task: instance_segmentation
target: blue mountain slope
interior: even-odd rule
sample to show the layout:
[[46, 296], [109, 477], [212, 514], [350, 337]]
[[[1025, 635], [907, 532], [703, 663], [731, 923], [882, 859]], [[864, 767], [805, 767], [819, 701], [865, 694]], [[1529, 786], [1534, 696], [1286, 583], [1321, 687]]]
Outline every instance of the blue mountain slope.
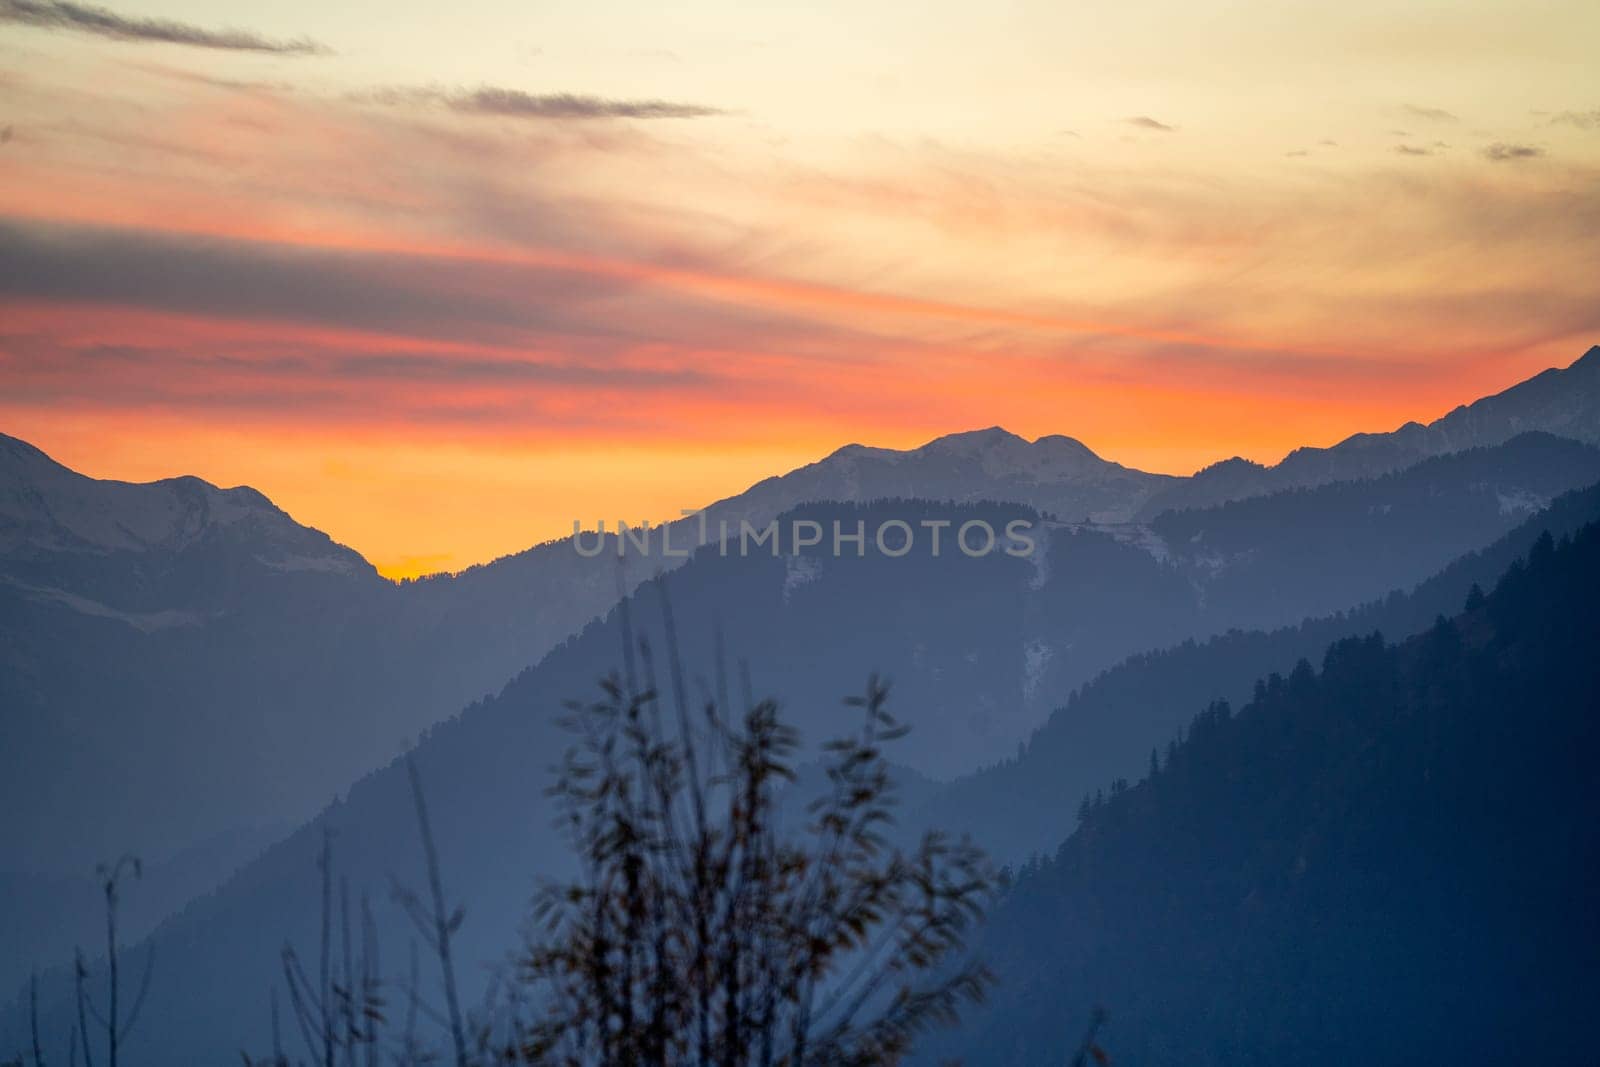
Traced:
[[1600, 741], [1595, 694], [1600, 691], [1600, 524], [1561, 540], [1541, 537], [1484, 601], [1397, 646], [1374, 634], [1333, 643], [1319, 659], [1265, 678], [1236, 715], [1219, 703], [1200, 713], [1170, 757], [1137, 786], [1116, 785], [1050, 859], [1028, 865], [987, 926], [982, 949], [1003, 983], [960, 1032], [931, 1041], [917, 1062], [935, 1063], [953, 1055], [974, 1066], [1065, 1061], [1093, 1004], [1109, 1008], [1111, 1021], [1100, 1037], [1115, 1062], [1170, 1064], [1584, 1063], [1594, 1059], [1593, 1005], [1600, 996], [1600, 930], [1592, 904], [1600, 851], [1593, 758]]

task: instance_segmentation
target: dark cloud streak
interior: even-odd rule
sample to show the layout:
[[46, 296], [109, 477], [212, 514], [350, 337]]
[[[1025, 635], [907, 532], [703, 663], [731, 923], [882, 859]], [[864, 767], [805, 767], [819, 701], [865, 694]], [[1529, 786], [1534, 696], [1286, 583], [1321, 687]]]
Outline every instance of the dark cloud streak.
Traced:
[[1459, 121], [1457, 116], [1453, 113], [1440, 108], [1412, 105], [1407, 104], [1402, 109], [1405, 113], [1411, 116], [1429, 121], [1451, 123]]
[[1554, 116], [1550, 121], [1552, 125], [1568, 125], [1585, 130], [1600, 129], [1600, 109], [1585, 111], [1564, 111]]
[[625, 119], [684, 119], [716, 116], [726, 113], [720, 109], [701, 105], [661, 100], [623, 100], [573, 93], [535, 94], [500, 87], [484, 86], [476, 89], [402, 88], [383, 89], [366, 95], [365, 99], [388, 106], [429, 108], [442, 107], [461, 114], [550, 121]]
[[[858, 329], [817, 323], [784, 309], [713, 300], [600, 270], [361, 250], [306, 247], [169, 233], [0, 219], [0, 299], [84, 305], [108, 305], [240, 322], [354, 331], [426, 342], [558, 350], [600, 358], [638, 346], [676, 342], [707, 350], [753, 351], [779, 337], [792, 350], [824, 351], [842, 338], [862, 336]], [[501, 375], [534, 374], [497, 365]]]
[[182, 314], [313, 324], [456, 341], [505, 341], [535, 330], [593, 332], [618, 326], [581, 313], [585, 301], [617, 297], [631, 285], [606, 278], [542, 268], [342, 250], [306, 248], [146, 231], [10, 222], [0, 222], [0, 292], [11, 297], [135, 306]]
[[1489, 160], [1498, 162], [1528, 159], [1541, 157], [1545, 154], [1543, 148], [1522, 144], [1496, 142], [1484, 148], [1482, 154]]
[[452, 98], [449, 105], [455, 110], [478, 114], [549, 119], [662, 118], [691, 118], [712, 116], [722, 113], [716, 108], [658, 100], [631, 101], [607, 99], [588, 95], [564, 94], [535, 95], [520, 91], [500, 88], [482, 88], [470, 93]]
[[1144, 129], [1162, 132], [1176, 132], [1178, 128], [1150, 117], [1141, 115], [1127, 118], [1122, 121], [1126, 124]]
[[271, 379], [365, 384], [414, 383], [469, 385], [604, 387], [623, 385], [635, 388], [690, 387], [712, 384], [714, 378], [694, 368], [659, 368], [517, 358], [491, 359], [455, 353], [445, 354], [406, 351], [350, 352], [333, 347], [307, 352], [302, 341], [296, 344], [294, 354], [284, 354], [274, 345], [265, 353], [257, 343], [246, 356], [207, 346], [204, 352], [173, 350], [170, 346], [150, 347], [133, 344], [97, 345], [75, 348], [27, 334], [0, 335], [0, 341], [13, 353], [12, 371], [34, 378], [93, 377], [123, 370], [143, 375], [205, 375], [256, 381]]
[[177, 44], [212, 49], [269, 53], [281, 55], [317, 55], [331, 52], [326, 46], [305, 37], [289, 40], [273, 40], [248, 31], [233, 29], [214, 31], [166, 19], [128, 18], [105, 8], [63, 0], [0, 0], [0, 21], [41, 28], [82, 32], [118, 40]]

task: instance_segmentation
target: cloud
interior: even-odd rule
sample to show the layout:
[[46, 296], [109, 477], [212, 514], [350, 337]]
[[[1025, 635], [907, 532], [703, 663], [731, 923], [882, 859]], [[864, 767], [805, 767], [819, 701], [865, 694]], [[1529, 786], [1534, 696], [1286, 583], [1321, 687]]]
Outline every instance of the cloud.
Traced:
[[[497, 349], [492, 366], [462, 365], [463, 380], [444, 390], [445, 370], [420, 360], [371, 364], [362, 382], [411, 382], [406, 409], [435, 402], [452, 417], [515, 380], [518, 396], [574, 389], [555, 368], [521, 369], [501, 362], [520, 352], [606, 365], [620, 354], [645, 353], [664, 368], [730, 374], [750, 396], [786, 402], [824, 367], [876, 383], [920, 375], [924, 360], [954, 369], [923, 380], [939, 404], [1010, 403], [1023, 389], [975, 395], [965, 371], [1000, 353], [1038, 371], [1018, 376], [1052, 398], [1062, 359], [1115, 368], [1175, 336], [1198, 339], [1193, 382], [1262, 345], [1389, 355], [1511, 349], [1536, 325], [1515, 303], [1549, 289], [1536, 328], [1554, 333], [1593, 325], [1598, 310], [1588, 272], [1600, 233], [1583, 165], [1441, 168], [1439, 158], [1318, 171], [1315, 187], [1294, 164], [1225, 175], [1172, 166], [1142, 169], [945, 147], [920, 140], [873, 142], [848, 164], [829, 167], [674, 138], [657, 139], [652, 122], [432, 121], [450, 111], [447, 86], [415, 101], [430, 121], [303, 93], [275, 101], [219, 100], [211, 123], [256, 115], [300, 132], [272, 144], [270, 180], [243, 192], [198, 163], [97, 148], [106, 164], [131, 170], [115, 223], [161, 227], [176, 195], [216, 237], [38, 225], [0, 227], [0, 290], [50, 309], [52, 328], [162, 350], [168, 335], [208, 331], [189, 347], [203, 355], [225, 318], [253, 343], [264, 333], [310, 330], [381, 336], [381, 348], [424, 357], [432, 345]], [[186, 116], [162, 135], [253, 159], [265, 146]], [[30, 196], [45, 206], [68, 198], [83, 141], [62, 142], [63, 160]], [[168, 324], [139, 335], [93, 322], [104, 308], [132, 308]], [[109, 108], [92, 117], [122, 135], [164, 125]], [[1229, 379], [1245, 390], [1264, 388], [1254, 367]], [[320, 365], [354, 381], [362, 369], [331, 362]], [[1488, 137], [1466, 140], [1462, 155], [1480, 152]], [[734, 410], [733, 400], [714, 398], [705, 411]], [[286, 230], [308, 245], [275, 244]]]
[[1559, 113], [1549, 120], [1552, 124], [1570, 125], [1583, 130], [1600, 129], [1600, 109], [1584, 111], [1565, 111]]
[[132, 69], [173, 81], [235, 92], [288, 94], [297, 91], [292, 82], [233, 78], [219, 76], [159, 63], [131, 62], [123, 64]]
[[459, 258], [299, 247], [137, 230], [20, 223], [0, 220], [0, 289], [12, 297], [79, 303], [106, 303], [180, 314], [258, 321], [296, 322], [422, 338], [483, 342], [543, 332], [625, 334], [625, 326], [586, 317], [581, 310], [587, 301], [616, 298], [635, 283], [587, 273]]
[[[13, 357], [11, 371], [56, 382], [73, 372], [87, 379], [127, 371], [153, 379], [206, 378], [232, 380], [235, 384], [302, 381], [378, 385], [389, 383], [476, 386], [565, 386], [577, 389], [625, 386], [631, 389], [691, 388], [715, 385], [717, 377], [694, 367], [657, 367], [630, 365], [624, 361], [589, 362], [501, 353], [482, 354], [446, 348], [430, 352], [351, 350], [340, 345], [341, 337], [304, 330], [287, 342], [248, 337], [248, 324], [219, 346], [216, 340], [190, 350], [168, 344], [139, 343], [63, 345], [33, 334], [2, 335]], [[88, 396], [109, 383], [82, 382], [82, 393]]]
[[704, 106], [657, 100], [617, 100], [568, 93], [536, 95], [516, 90], [486, 87], [452, 99], [449, 105], [458, 111], [501, 116], [554, 119], [638, 118], [694, 118], [721, 114], [720, 110]]
[[1178, 127], [1161, 122], [1149, 116], [1141, 116], [1128, 117], [1122, 121], [1126, 124], [1145, 129], [1163, 132], [1176, 132]]
[[166, 19], [128, 18], [105, 8], [63, 0], [0, 0], [0, 21], [42, 28], [75, 31], [121, 40], [179, 44], [205, 48], [291, 55], [327, 54], [331, 51], [325, 46], [305, 37], [288, 40], [269, 39], [249, 31], [233, 29], [213, 31]]
[[1545, 153], [1543, 149], [1535, 146], [1521, 144], [1496, 142], [1484, 148], [1482, 154], [1491, 161], [1510, 161], [1542, 157]]
[[435, 88], [390, 88], [367, 94], [366, 99], [392, 106], [444, 107], [465, 114], [543, 120], [597, 120], [623, 118], [642, 119], [678, 119], [708, 117], [726, 113], [719, 109], [701, 105], [659, 100], [621, 100], [573, 93], [535, 94], [507, 88], [485, 86], [472, 90], [447, 90]]
[[1411, 116], [1430, 121], [1452, 123], [1458, 121], [1458, 116], [1446, 110], [1438, 108], [1413, 105], [1403, 105], [1401, 110]]
[[1402, 144], [1395, 147], [1395, 151], [1400, 154], [1414, 156], [1429, 156], [1433, 154], [1433, 150], [1430, 148], [1407, 144]]

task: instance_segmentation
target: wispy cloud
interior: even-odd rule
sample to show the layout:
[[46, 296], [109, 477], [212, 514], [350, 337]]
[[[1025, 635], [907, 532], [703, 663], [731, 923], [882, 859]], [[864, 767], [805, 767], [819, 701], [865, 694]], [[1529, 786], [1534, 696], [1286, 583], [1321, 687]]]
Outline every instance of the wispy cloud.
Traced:
[[1126, 124], [1145, 129], [1163, 132], [1177, 132], [1177, 127], [1160, 121], [1151, 117], [1142, 115], [1129, 117], [1121, 121]]
[[1409, 144], [1400, 144], [1395, 147], [1395, 151], [1400, 154], [1412, 156], [1429, 156], [1433, 154], [1433, 149]]
[[1441, 108], [1422, 106], [1407, 104], [1401, 108], [1409, 116], [1430, 121], [1452, 123], [1458, 121], [1458, 116], [1453, 113]]
[[307, 37], [284, 40], [267, 38], [253, 32], [238, 29], [210, 30], [171, 20], [126, 17], [106, 8], [62, 0], [0, 0], [0, 21], [42, 28], [81, 32], [119, 40], [178, 44], [204, 48], [292, 55], [328, 54], [331, 49]]
[[563, 94], [534, 95], [522, 91], [499, 88], [482, 88], [452, 99], [449, 104], [458, 111], [515, 117], [569, 119], [618, 118], [694, 118], [721, 114], [719, 109], [698, 105], [658, 100], [616, 100], [587, 95]]
[[573, 93], [535, 94], [508, 88], [485, 86], [473, 90], [430, 88], [389, 88], [366, 94], [366, 99], [392, 106], [443, 107], [464, 114], [543, 120], [662, 119], [700, 118], [725, 114], [720, 108], [655, 99], [625, 100]]
[[1541, 157], [1545, 154], [1542, 148], [1524, 144], [1496, 142], [1484, 148], [1482, 154], [1491, 161], [1511, 161]]
[[1550, 119], [1551, 124], [1570, 125], [1585, 130], [1600, 129], [1600, 109], [1583, 111], [1562, 111]]

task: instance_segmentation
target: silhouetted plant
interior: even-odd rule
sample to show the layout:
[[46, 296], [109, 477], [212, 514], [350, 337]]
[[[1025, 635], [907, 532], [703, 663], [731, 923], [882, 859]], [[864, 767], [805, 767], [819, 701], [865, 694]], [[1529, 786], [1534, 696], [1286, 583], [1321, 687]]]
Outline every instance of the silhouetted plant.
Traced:
[[887, 688], [874, 678], [853, 705], [862, 709], [860, 731], [826, 746], [827, 791], [810, 806], [803, 834], [786, 835], [780, 824], [780, 790], [793, 779], [798, 739], [772, 701], [750, 702], [740, 722], [728, 723], [708, 698], [699, 727], [692, 729], [674, 662], [674, 687], [679, 696], [677, 736], [667, 737], [654, 687], [631, 695], [612, 677], [595, 704], [569, 706], [568, 726], [578, 737], [552, 790], [581, 862], [582, 874], [570, 884], [547, 886], [535, 904], [536, 932], [522, 964], [522, 977], [540, 993], [540, 1014], [513, 1051], [520, 1061], [561, 1065], [667, 1064], [778, 1065], [891, 1063], [904, 1053], [922, 1027], [953, 1021], [962, 1002], [981, 999], [991, 977], [977, 962], [951, 960], [980, 914], [995, 881], [979, 849], [932, 832], [910, 853], [891, 848], [883, 836], [894, 798], [883, 746], [906, 732], [886, 711]]
[[[746, 698], [741, 720], [724, 720], [725, 684], [691, 724], [669, 607], [664, 604], [677, 723], [672, 738], [664, 728], [648, 646], [640, 645], [650, 685], [635, 687], [632, 641], [623, 642], [628, 685], [612, 676], [595, 704], [570, 704], [564, 723], [576, 737], [550, 790], [583, 872], [572, 884], [546, 886], [535, 901], [535, 931], [500, 1006], [493, 989], [479, 1013], [464, 1014], [457, 991], [453, 943], [465, 911], [449, 907], [421, 778], [410, 760], [407, 769], [428, 882], [426, 897], [396, 886], [394, 895], [438, 961], [446, 1007], [435, 1011], [420, 995], [418, 944], [413, 940], [402, 1033], [385, 1038], [374, 932], [363, 905], [363, 960], [352, 961], [347, 893], [341, 891], [343, 986], [333, 967], [331, 865], [327, 839], [319, 862], [322, 878], [321, 968], [314, 984], [286, 944], [283, 964], [293, 1012], [312, 1058], [333, 1067], [337, 1050], [354, 1067], [359, 1046], [373, 1063], [381, 1041], [398, 1065], [439, 1059], [417, 1033], [422, 1017], [446, 1032], [456, 1067], [499, 1061], [601, 1067], [686, 1063], [770, 1067], [894, 1063], [925, 1026], [953, 1022], [963, 1002], [981, 1000], [992, 976], [976, 961], [953, 959], [997, 884], [980, 849], [931, 832], [910, 852], [890, 847], [884, 835], [895, 799], [883, 746], [907, 732], [886, 711], [887, 687], [872, 678], [864, 696], [846, 701], [861, 711], [861, 729], [824, 747], [827, 789], [808, 809], [802, 833], [785, 831], [780, 794], [794, 779], [799, 735], [781, 720], [776, 702]], [[273, 1064], [285, 1065], [273, 1007]]]
[[[93, 1020], [97, 1031], [103, 1032], [108, 1067], [117, 1067], [120, 1048], [135, 1025], [149, 987], [153, 964], [153, 949], [146, 948], [144, 973], [132, 1006], [124, 1017], [121, 1009], [120, 954], [117, 923], [120, 886], [125, 873], [131, 871], [135, 879], [142, 875], [142, 864], [136, 856], [124, 855], [113, 863], [99, 865], [97, 871], [105, 901], [107, 953], [106, 960], [106, 979], [107, 1001], [104, 1013], [96, 1007], [88, 988], [89, 969], [81, 947], [74, 951], [74, 992], [78, 1027], [77, 1034], [82, 1046], [86, 1067], [94, 1067], [93, 1046], [89, 1021]], [[35, 1023], [34, 1042], [37, 1051], [38, 1036]]]
[[415, 893], [397, 884], [394, 890], [395, 896], [439, 962], [441, 979], [446, 1001], [446, 1019], [456, 1066], [467, 1067], [470, 1062], [466, 1029], [458, 989], [451, 943], [465, 916], [464, 908], [458, 907], [451, 911], [445, 900], [441, 870], [421, 780], [414, 761], [408, 758], [406, 764], [418, 825], [419, 837], [423, 848], [429, 895], [426, 903]]
[[[361, 953], [358, 960], [354, 955], [348, 882], [340, 879], [339, 930], [340, 957], [336, 964], [333, 956], [332, 833], [325, 831], [317, 862], [321, 885], [321, 902], [318, 973], [314, 982], [291, 944], [285, 943], [281, 954], [284, 978], [289, 994], [292, 1016], [313, 1061], [329, 1067], [340, 1061], [348, 1067], [356, 1067], [362, 1050], [369, 1065], [378, 1063], [378, 1030], [384, 1005], [378, 966], [377, 931], [366, 896], [361, 899]], [[272, 1053], [270, 1061], [254, 1061], [246, 1054], [245, 1063], [287, 1067], [289, 1061], [282, 1047], [276, 989], [271, 999]]]

